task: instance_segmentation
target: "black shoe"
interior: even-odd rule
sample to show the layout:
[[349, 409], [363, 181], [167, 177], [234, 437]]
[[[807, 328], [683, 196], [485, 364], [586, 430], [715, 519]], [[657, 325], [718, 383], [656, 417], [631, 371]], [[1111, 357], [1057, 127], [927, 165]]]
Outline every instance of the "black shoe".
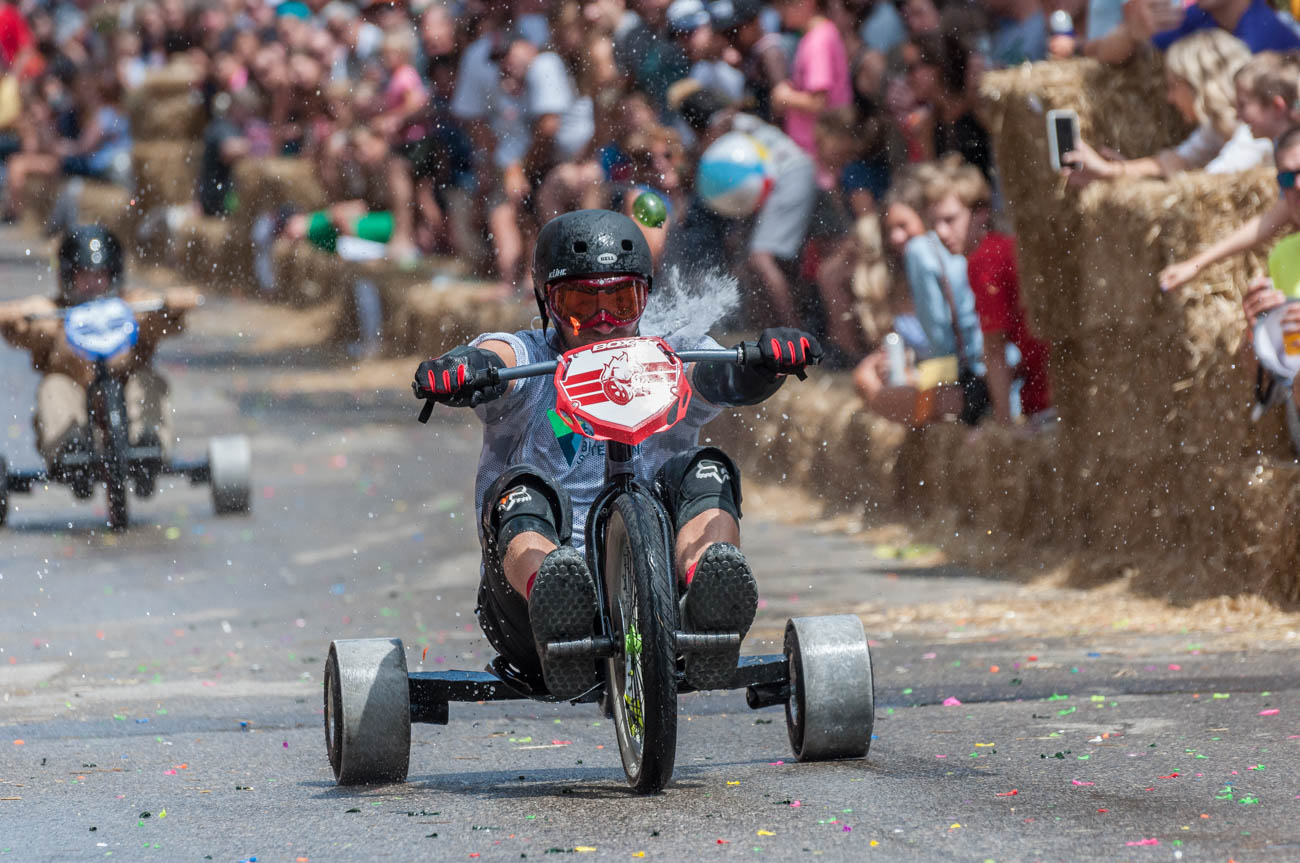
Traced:
[[596, 664], [592, 657], [568, 657], [560, 659], [548, 659], [546, 649], [547, 642], [588, 638], [594, 634], [597, 611], [597, 601], [595, 585], [581, 552], [571, 546], [563, 546], [550, 552], [543, 561], [534, 582], [528, 602], [531, 627], [546, 686], [552, 696], [562, 699], [576, 698], [597, 684]]
[[[757, 586], [743, 553], [731, 543], [715, 543], [708, 548], [700, 558], [689, 586], [682, 600], [682, 624], [685, 632], [736, 632], [743, 639], [753, 622], [757, 608]], [[698, 690], [728, 688], [735, 675], [740, 649], [738, 644], [735, 649], [702, 655], [686, 655], [685, 673], [687, 682]]]

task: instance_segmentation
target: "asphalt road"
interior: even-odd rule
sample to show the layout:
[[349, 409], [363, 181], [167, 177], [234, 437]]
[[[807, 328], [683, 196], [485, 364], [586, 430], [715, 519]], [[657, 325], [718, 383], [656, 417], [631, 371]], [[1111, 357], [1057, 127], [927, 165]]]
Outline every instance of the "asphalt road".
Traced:
[[[639, 799], [624, 788], [612, 726], [592, 707], [521, 702], [453, 705], [450, 726], [415, 725], [408, 783], [364, 789], [334, 787], [321, 732], [321, 670], [331, 638], [402, 637], [412, 669], [481, 668], [488, 657], [472, 614], [478, 562], [470, 492], [479, 433], [468, 417], [442, 411], [427, 428], [414, 423], [414, 403], [394, 390], [293, 389], [295, 373], [327, 378], [335, 361], [311, 352], [270, 352], [257, 348], [277, 313], [215, 300], [194, 315], [189, 333], [167, 346], [160, 364], [173, 386], [181, 455], [201, 455], [206, 436], [242, 431], [254, 440], [255, 501], [248, 517], [216, 518], [206, 488], [164, 483], [152, 501], [135, 500], [130, 531], [107, 533], [103, 496], [81, 503], [57, 487], [13, 500], [9, 526], [0, 531], [0, 857], [36, 861], [95, 859], [318, 861], [510, 859], [572, 852], [602, 859], [821, 858], [836, 860], [1300, 860], [1299, 702], [1292, 640], [1221, 652], [1210, 633], [1101, 633], [1082, 641], [902, 625], [874, 635], [878, 737], [864, 760], [795, 765], [779, 708], [750, 712], [737, 692], [682, 697], [676, 778], [664, 795]], [[761, 512], [745, 519], [745, 539], [765, 600], [747, 651], [774, 653], [785, 616], [849, 608], [866, 599], [897, 607], [964, 597], [1013, 602], [1019, 589], [1007, 582], [882, 560], [856, 538], [763, 518]], [[29, 418], [35, 377], [18, 351], [0, 349], [0, 440], [11, 464], [34, 465]], [[0, 300], [49, 289], [39, 255], [11, 235], [0, 237]]]

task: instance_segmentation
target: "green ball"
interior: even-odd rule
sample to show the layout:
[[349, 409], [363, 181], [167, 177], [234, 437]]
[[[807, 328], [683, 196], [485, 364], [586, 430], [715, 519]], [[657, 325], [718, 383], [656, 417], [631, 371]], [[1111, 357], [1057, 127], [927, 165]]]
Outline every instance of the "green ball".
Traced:
[[658, 228], [663, 226], [667, 218], [667, 208], [662, 198], [654, 192], [644, 191], [636, 198], [633, 205], [633, 213], [636, 219], [644, 225], [651, 228]]

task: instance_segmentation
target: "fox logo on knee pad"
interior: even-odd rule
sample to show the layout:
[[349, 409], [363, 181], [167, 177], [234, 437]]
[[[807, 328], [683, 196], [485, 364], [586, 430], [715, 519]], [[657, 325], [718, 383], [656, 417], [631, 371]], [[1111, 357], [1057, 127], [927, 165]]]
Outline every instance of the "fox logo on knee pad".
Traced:
[[718, 462], [702, 461], [697, 466], [695, 473], [695, 477], [699, 479], [712, 479], [716, 481], [720, 484], [724, 484], [730, 479], [729, 474], [725, 467]]
[[517, 504], [522, 504], [532, 501], [532, 496], [526, 486], [520, 485], [510, 490], [500, 500], [498, 506], [501, 511], [508, 512], [514, 509]]

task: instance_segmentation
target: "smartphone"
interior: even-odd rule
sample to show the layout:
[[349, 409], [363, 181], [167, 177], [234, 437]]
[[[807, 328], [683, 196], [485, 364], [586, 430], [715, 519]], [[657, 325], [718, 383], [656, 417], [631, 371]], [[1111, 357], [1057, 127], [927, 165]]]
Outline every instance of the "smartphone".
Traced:
[[1058, 172], [1065, 166], [1064, 155], [1076, 149], [1079, 138], [1079, 120], [1076, 112], [1069, 109], [1054, 109], [1047, 112], [1047, 130], [1049, 145], [1049, 155], [1052, 168]]

